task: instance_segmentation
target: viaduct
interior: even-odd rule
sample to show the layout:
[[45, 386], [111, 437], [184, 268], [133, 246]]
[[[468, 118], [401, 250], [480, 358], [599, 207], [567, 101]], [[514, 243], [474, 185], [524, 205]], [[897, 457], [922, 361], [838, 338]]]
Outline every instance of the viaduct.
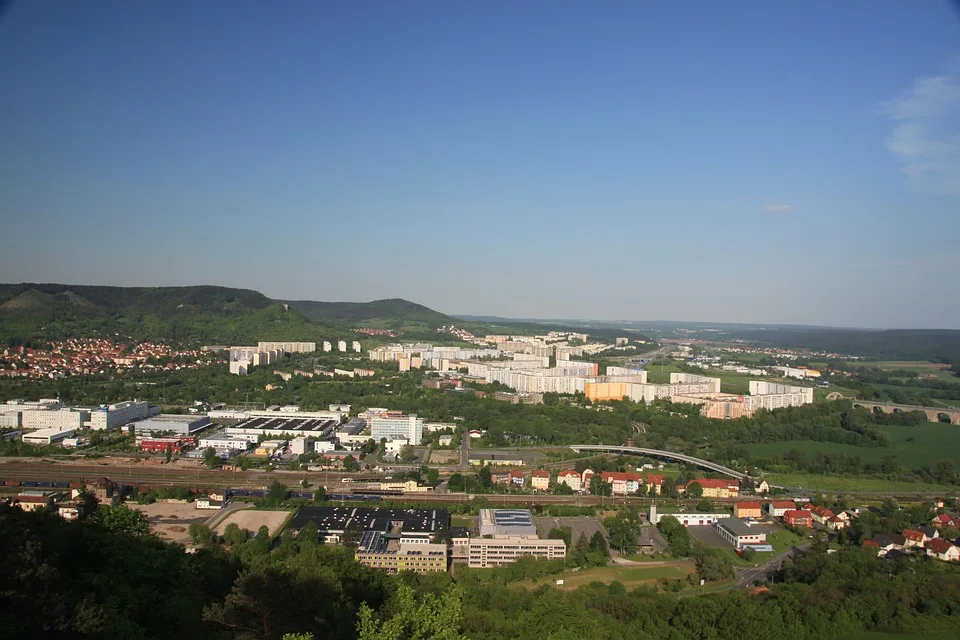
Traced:
[[[929, 422], [939, 422], [960, 425], [960, 409], [952, 407], [948, 408], [941, 408], [905, 405], [883, 402], [865, 401], [854, 398], [845, 398], [852, 401], [854, 407], [860, 407], [874, 412], [891, 413], [921, 411], [925, 413]], [[845, 399], [842, 394], [835, 392], [827, 395], [827, 400], [840, 400]]]

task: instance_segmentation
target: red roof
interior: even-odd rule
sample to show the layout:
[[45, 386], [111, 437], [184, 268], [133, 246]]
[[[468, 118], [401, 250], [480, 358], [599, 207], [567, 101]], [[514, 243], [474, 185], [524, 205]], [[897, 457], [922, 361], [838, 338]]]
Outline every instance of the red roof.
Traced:
[[796, 510], [796, 504], [791, 501], [772, 501], [771, 504], [774, 509], [779, 509]]
[[607, 482], [620, 481], [640, 481], [640, 474], [624, 472], [605, 472], [607, 471], [601, 473], [601, 478]]
[[550, 472], [545, 470], [536, 470], [531, 473], [532, 477], [545, 478], [550, 478]]
[[952, 522], [952, 518], [948, 514], [944, 513], [945, 514], [940, 514], [936, 516], [934, 520], [944, 524], [949, 524]]
[[664, 481], [665, 477], [662, 475], [652, 474], [648, 474], [644, 477], [647, 484], [658, 485], [662, 485]]
[[835, 514], [831, 510], [825, 507], [821, 506], [815, 506], [809, 509], [813, 513], [821, 517], [826, 518], [832, 518]]
[[812, 518], [811, 512], [806, 510], [789, 510], [784, 513], [784, 519], [792, 519], [803, 518], [808, 519]]
[[954, 545], [947, 540], [940, 538], [934, 538], [926, 541], [925, 547], [937, 554], [944, 554], [950, 550]]
[[511, 478], [521, 478], [525, 477], [525, 474], [521, 471], [512, 471], [508, 473]]
[[580, 477], [580, 474], [574, 470], [563, 470], [558, 473], [558, 477], [569, 477], [573, 476]]
[[758, 501], [747, 501], [745, 502], [739, 502], [735, 503], [735, 508], [740, 510], [745, 509], [750, 509], [761, 510], [761, 503]]
[[880, 545], [876, 541], [872, 540], [868, 540], [863, 543], [862, 547], [865, 548], [869, 548], [867, 547], [879, 549]]
[[909, 529], [903, 529], [902, 533], [906, 539], [917, 542], [923, 542], [924, 534], [920, 531]]

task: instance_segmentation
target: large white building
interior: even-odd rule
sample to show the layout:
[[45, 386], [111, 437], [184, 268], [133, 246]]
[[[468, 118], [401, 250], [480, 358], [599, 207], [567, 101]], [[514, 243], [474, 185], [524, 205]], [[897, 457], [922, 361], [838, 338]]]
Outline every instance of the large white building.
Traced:
[[534, 538], [516, 537], [501, 537], [499, 538], [471, 538], [468, 547], [468, 566], [472, 568], [487, 568], [515, 562], [519, 556], [531, 556], [549, 559], [557, 559], [564, 558], [566, 554], [566, 545], [564, 541], [553, 539], [543, 540]]
[[64, 429], [51, 428], [47, 429], [42, 429], [29, 433], [23, 434], [21, 438], [24, 443], [36, 445], [48, 445], [60, 442], [75, 435], [75, 429]]
[[284, 353], [311, 353], [316, 351], [316, 342], [266, 342], [262, 341], [258, 343], [258, 347], [261, 352], [277, 351], [278, 350]]
[[393, 439], [398, 437], [407, 439], [413, 444], [418, 444], [422, 441], [424, 420], [414, 415], [410, 415], [399, 417], [381, 415], [372, 417], [370, 422], [371, 428], [371, 438], [379, 442], [382, 438]]
[[71, 429], [76, 430], [81, 429], [90, 420], [90, 411], [76, 410], [68, 408], [62, 408], [57, 410], [33, 410], [23, 411], [20, 415], [20, 425], [23, 429], [50, 430], [54, 431]]
[[148, 402], [133, 400], [103, 406], [90, 410], [89, 427], [95, 430], [111, 429], [148, 417], [150, 414]]
[[338, 346], [338, 351], [342, 352], [346, 352], [347, 350], [347, 344], [345, 340], [339, 340], [337, 344]]
[[704, 384], [709, 385], [710, 390], [706, 393], [720, 393], [721, 385], [721, 378], [715, 377], [710, 377], [697, 374], [679, 372], [670, 374], [670, 384]]
[[162, 414], [134, 423], [133, 427], [137, 434], [149, 433], [157, 434], [170, 432], [179, 435], [189, 435], [210, 425], [212, 420], [206, 416], [198, 416], [171, 414]]

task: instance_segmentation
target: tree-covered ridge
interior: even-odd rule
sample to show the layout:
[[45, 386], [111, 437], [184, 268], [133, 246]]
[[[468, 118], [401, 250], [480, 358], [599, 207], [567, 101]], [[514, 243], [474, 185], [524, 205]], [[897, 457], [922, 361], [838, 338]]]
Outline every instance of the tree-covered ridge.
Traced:
[[218, 543], [208, 539], [196, 554], [185, 554], [182, 546], [165, 543], [142, 531], [142, 518], [124, 507], [105, 507], [70, 523], [45, 510], [29, 513], [3, 504], [0, 508], [0, 542], [4, 550], [4, 571], [0, 573], [0, 628], [8, 638], [216, 638], [246, 640], [279, 640], [290, 634], [312, 634], [313, 638], [392, 640], [411, 638], [562, 640], [587, 637], [623, 639], [643, 637], [672, 639], [841, 638], [867, 630], [960, 634], [960, 569], [928, 558], [883, 560], [852, 545], [830, 555], [821, 543], [780, 573], [770, 591], [756, 596], [745, 590], [679, 597], [651, 585], [628, 591], [621, 583], [595, 583], [568, 593], [546, 585], [532, 591], [502, 580], [485, 580], [481, 572], [466, 571], [463, 581], [446, 574], [389, 576], [354, 562], [351, 549], [319, 543], [314, 528], [271, 541], [264, 528], [253, 537], [238, 529]]
[[319, 340], [324, 338], [353, 336], [347, 329], [315, 322], [255, 291], [214, 286], [162, 287], [110, 287], [30, 283], [13, 285], [0, 285], [0, 339], [51, 339], [76, 336], [84, 337], [121, 335], [144, 340], [171, 340], [180, 342], [233, 344], [255, 342], [259, 340]]
[[303, 300], [291, 301], [284, 301], [304, 315], [312, 320], [355, 326], [366, 326], [390, 329], [401, 329], [405, 323], [418, 323], [433, 329], [461, 322], [452, 317], [433, 310], [425, 306], [402, 299], [384, 299], [364, 303], [352, 302], [328, 302]]

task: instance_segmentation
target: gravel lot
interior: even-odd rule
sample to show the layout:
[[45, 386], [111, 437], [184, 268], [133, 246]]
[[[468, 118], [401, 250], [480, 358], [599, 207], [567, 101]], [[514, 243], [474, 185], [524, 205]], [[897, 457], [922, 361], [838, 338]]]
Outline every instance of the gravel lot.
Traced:
[[142, 512], [146, 515], [153, 531], [163, 539], [176, 542], [185, 542], [189, 540], [188, 528], [191, 523], [203, 523], [216, 512], [211, 510], [197, 509], [195, 502], [183, 503], [158, 503], [143, 505], [129, 504], [129, 506]]
[[732, 548], [731, 544], [717, 533], [715, 529], [711, 526], [689, 526], [687, 528], [691, 536], [705, 545], [709, 547], [718, 548]]
[[570, 526], [572, 530], [572, 535], [571, 539], [574, 545], [582, 533], [589, 539], [596, 531], [601, 531], [606, 538], [606, 533], [598, 520], [593, 518], [579, 517], [540, 517], [535, 519], [539, 536], [542, 538], [546, 538], [549, 531], [553, 528], [563, 526]]
[[222, 521], [215, 529], [216, 534], [222, 535], [227, 525], [234, 522], [242, 529], [246, 529], [255, 534], [260, 526], [267, 526], [271, 536], [275, 535], [291, 513], [290, 511], [280, 511], [248, 509], [234, 512]]

